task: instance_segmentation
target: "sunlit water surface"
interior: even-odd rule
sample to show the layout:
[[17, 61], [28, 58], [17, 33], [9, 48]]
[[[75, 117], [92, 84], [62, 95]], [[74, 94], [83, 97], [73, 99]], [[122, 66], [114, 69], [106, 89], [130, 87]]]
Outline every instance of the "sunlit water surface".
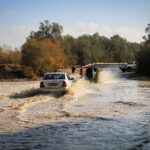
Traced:
[[76, 81], [66, 95], [59, 94], [41, 93], [39, 90], [39, 81], [21, 82], [0, 82], [0, 149], [28, 149], [32, 149], [73, 150], [92, 150], [90, 149], [99, 150], [118, 150], [137, 149], [150, 150], [150, 81], [143, 81], [130, 79], [125, 75], [119, 71], [118, 66], [111, 66], [102, 69], [100, 75], [98, 83], [90, 82], [85, 80], [77, 75], [75, 75]]

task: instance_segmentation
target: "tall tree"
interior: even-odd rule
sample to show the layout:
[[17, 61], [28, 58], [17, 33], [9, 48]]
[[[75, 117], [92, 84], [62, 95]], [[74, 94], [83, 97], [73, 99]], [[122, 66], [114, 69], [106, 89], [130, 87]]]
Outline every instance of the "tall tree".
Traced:
[[39, 74], [37, 73], [42, 73], [42, 74], [48, 71], [54, 71], [59, 68], [63, 68], [64, 67], [66, 58], [64, 54], [64, 50], [61, 46], [59, 42], [56, 41], [54, 44], [50, 39], [39, 40], [32, 38], [31, 38], [26, 41], [26, 42], [22, 47], [22, 51], [21, 49], [22, 55], [22, 64], [27, 67], [31, 67], [33, 69], [34, 73]]
[[41, 40], [50, 38], [51, 39], [56, 40], [61, 39], [61, 34], [63, 31], [63, 27], [57, 23], [54, 23], [56, 22], [50, 24], [48, 20], [44, 20], [46, 21], [40, 23], [40, 26], [38, 31], [36, 32], [32, 31], [30, 35], [30, 37], [35, 38]]
[[149, 23], [145, 30], [145, 31], [147, 34], [146, 42], [150, 43], [150, 23]]
[[145, 41], [141, 47], [141, 51], [138, 52], [137, 59], [138, 64], [137, 68], [137, 72], [143, 74], [150, 75], [150, 68], [149, 70], [150, 66], [150, 25], [149, 23], [145, 30], [147, 35], [144, 37]]

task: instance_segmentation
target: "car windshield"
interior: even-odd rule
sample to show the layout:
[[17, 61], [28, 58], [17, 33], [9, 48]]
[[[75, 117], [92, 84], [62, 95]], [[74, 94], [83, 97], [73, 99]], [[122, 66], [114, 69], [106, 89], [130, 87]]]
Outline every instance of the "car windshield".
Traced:
[[128, 64], [133, 64], [133, 62], [128, 62]]
[[57, 79], [55, 80], [60, 79], [65, 79], [65, 74], [48, 74], [44, 76], [43, 80], [54, 80]]

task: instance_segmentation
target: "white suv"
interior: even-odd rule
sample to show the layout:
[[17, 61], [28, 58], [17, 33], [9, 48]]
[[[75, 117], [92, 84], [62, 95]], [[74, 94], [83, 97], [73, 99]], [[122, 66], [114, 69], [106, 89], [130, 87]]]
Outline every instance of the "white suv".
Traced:
[[137, 67], [136, 61], [129, 61], [126, 65], [126, 71], [128, 72], [135, 71]]
[[128, 71], [127, 72], [135, 71], [137, 67], [136, 62], [137, 61], [130, 61], [126, 64], [125, 62], [125, 64], [121, 64], [119, 67], [120, 70], [122, 70], [122, 72]]

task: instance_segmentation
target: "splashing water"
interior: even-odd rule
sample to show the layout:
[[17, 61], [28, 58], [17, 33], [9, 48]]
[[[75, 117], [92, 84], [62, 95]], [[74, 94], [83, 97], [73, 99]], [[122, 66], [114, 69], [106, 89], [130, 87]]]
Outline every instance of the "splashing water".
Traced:
[[101, 71], [99, 75], [98, 83], [102, 83], [107, 84], [117, 83], [118, 81], [117, 74], [110, 70], [106, 70], [108, 69]]
[[150, 81], [139, 81], [126, 78], [122, 73], [119, 73], [118, 67], [110, 66], [104, 69], [100, 72], [99, 83], [90, 82], [82, 78], [77, 78], [76, 74], [73, 74], [77, 81], [72, 86], [67, 94], [60, 96], [54, 96], [50, 93], [42, 93], [38, 90], [40, 81], [32, 82], [33, 81], [21, 82], [7, 82], [0, 83], [0, 134], [1, 132], [0, 141], [0, 149], [52, 149], [74, 149], [97, 149], [101, 146], [101, 149], [125, 149], [142, 149], [149, 150], [150, 144], [149, 140], [150, 134], [149, 130], [150, 114]]
[[89, 92], [89, 89], [86, 88], [86, 85], [89, 84], [85, 79], [81, 78], [77, 80], [69, 90], [68, 93], [74, 95], [81, 95]]

